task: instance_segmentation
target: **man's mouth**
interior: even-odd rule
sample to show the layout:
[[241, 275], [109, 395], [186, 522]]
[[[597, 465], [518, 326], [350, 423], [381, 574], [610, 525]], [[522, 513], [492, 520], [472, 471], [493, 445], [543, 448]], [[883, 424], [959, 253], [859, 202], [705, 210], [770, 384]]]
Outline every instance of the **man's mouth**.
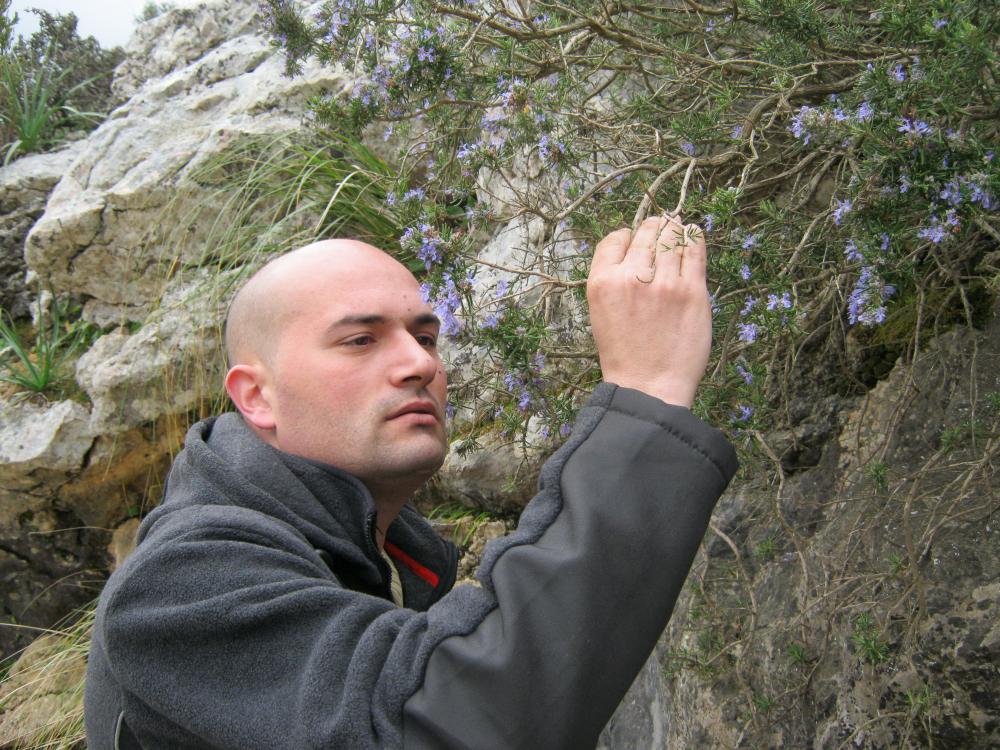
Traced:
[[415, 424], [438, 424], [440, 421], [438, 417], [438, 411], [435, 404], [431, 401], [425, 400], [418, 400], [406, 404], [389, 414], [386, 420], [404, 419]]

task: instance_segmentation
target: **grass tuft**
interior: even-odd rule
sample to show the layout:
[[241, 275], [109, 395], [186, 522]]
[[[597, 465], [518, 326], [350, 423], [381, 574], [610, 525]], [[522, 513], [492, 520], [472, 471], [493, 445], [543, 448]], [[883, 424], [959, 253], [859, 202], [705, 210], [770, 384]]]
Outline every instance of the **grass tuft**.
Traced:
[[95, 610], [92, 606], [75, 612], [54, 628], [45, 632], [29, 646], [3, 664], [5, 675], [0, 682], [0, 737], [5, 748], [19, 749], [77, 750], [84, 747], [83, 696], [87, 657]]
[[56, 391], [69, 377], [68, 365], [72, 358], [91, 337], [93, 332], [92, 328], [81, 321], [70, 322], [65, 319], [66, 309], [53, 297], [47, 314], [43, 308], [41, 298], [38, 302], [36, 327], [33, 347], [24, 339], [12, 320], [7, 320], [4, 311], [0, 307], [0, 381], [12, 384], [20, 389], [39, 394]]

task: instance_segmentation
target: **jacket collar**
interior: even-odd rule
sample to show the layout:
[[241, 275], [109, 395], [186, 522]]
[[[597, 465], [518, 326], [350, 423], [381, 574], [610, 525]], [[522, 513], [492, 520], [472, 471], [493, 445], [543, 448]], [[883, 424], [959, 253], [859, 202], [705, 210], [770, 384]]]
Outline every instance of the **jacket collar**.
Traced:
[[[335, 467], [282, 452], [261, 441], [238, 414], [228, 413], [193, 424], [168, 476], [161, 512], [174, 512], [186, 506], [208, 504], [239, 505], [268, 515], [295, 528], [319, 551], [340, 581], [350, 588], [380, 594], [387, 589], [388, 571], [372, 538], [376, 514], [373, 497], [359, 480]], [[439, 537], [416, 509], [406, 506], [388, 530], [387, 549], [396, 562], [404, 587], [404, 599], [408, 607], [423, 610], [447, 592], [454, 583], [458, 557], [454, 546]]]

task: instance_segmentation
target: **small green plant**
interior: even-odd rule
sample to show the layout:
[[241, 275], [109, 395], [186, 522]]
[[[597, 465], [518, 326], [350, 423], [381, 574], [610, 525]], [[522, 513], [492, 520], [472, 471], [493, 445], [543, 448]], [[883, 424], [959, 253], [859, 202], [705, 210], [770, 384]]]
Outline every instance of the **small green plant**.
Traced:
[[893, 552], [888, 555], [888, 560], [890, 567], [890, 574], [894, 576], [898, 575], [905, 567], [906, 564], [902, 556], [898, 552]]
[[455, 524], [461, 532], [461, 537], [454, 540], [462, 548], [468, 545], [476, 531], [484, 524], [495, 518], [487, 511], [478, 511], [458, 503], [447, 503], [435, 507], [426, 514], [428, 519], [440, 522]]
[[758, 544], [755, 549], [755, 555], [758, 559], [765, 560], [770, 560], [775, 556], [777, 549], [776, 539], [772, 536], [768, 536]]
[[861, 614], [855, 619], [852, 640], [862, 659], [872, 665], [876, 666], [887, 661], [889, 657], [889, 645], [882, 640], [880, 631], [868, 612]]
[[64, 311], [54, 298], [46, 315], [39, 300], [34, 346], [25, 342], [14, 323], [7, 320], [4, 311], [0, 310], [0, 380], [34, 393], [42, 393], [57, 388], [67, 377], [66, 367], [72, 357], [93, 332], [88, 327], [80, 322], [70, 324], [63, 319]]
[[907, 706], [914, 715], [918, 715], [926, 711], [932, 703], [933, 695], [929, 686], [925, 684], [921, 689], [906, 690], [905, 697]]
[[[204, 245], [212, 248], [212, 255], [201, 258], [202, 264], [217, 264], [221, 272], [321, 239], [347, 235], [389, 249], [397, 245], [403, 227], [391, 207], [385, 206], [386, 196], [395, 180], [391, 168], [359, 141], [328, 131], [305, 134], [301, 137], [247, 138], [219, 155], [194, 176], [197, 181], [212, 191], [218, 207], [212, 211], [211, 240]], [[196, 211], [194, 215], [182, 218], [176, 234], [180, 242], [191, 226], [205, 218]], [[412, 255], [399, 254], [415, 268]]]
[[753, 697], [753, 704], [757, 712], [762, 713], [767, 713], [775, 706], [775, 699], [760, 693], [755, 693]]
[[986, 395], [985, 399], [986, 401], [986, 409], [993, 415], [1000, 415], [1000, 391], [992, 391]]
[[877, 460], [873, 460], [867, 466], [865, 470], [866, 477], [872, 482], [877, 492], [884, 492], [888, 487], [888, 480], [887, 476], [888, 470], [888, 466], [885, 461]]
[[710, 623], [703, 629], [698, 631], [696, 639], [696, 649], [692, 656], [694, 661], [691, 665], [696, 673], [705, 680], [712, 680], [729, 664], [723, 655], [726, 648], [726, 640], [722, 631], [715, 625]]
[[789, 644], [786, 650], [787, 657], [792, 665], [796, 666], [800, 666], [806, 663], [806, 653], [804, 647], [800, 644], [794, 642]]
[[968, 445], [983, 438], [985, 433], [985, 426], [977, 420], [965, 420], [959, 424], [951, 426], [943, 430], [940, 437], [940, 445], [942, 450], [949, 452]]

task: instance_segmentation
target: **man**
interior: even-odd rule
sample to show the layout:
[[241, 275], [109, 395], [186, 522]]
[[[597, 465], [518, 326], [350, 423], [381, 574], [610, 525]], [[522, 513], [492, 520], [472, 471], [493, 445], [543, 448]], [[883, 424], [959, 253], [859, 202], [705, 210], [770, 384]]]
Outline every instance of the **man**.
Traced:
[[573, 434], [542, 468], [539, 495], [526, 507], [516, 532], [488, 547], [478, 574], [482, 585], [453, 587], [456, 551], [438, 538], [406, 501], [444, 460], [446, 377], [436, 350], [438, 323], [410, 273], [390, 256], [362, 243], [344, 240], [317, 243], [270, 262], [235, 297], [227, 323], [228, 393], [240, 411], [194, 425], [169, 475], [164, 502], [143, 521], [136, 551], [109, 580], [99, 605], [88, 671], [85, 714], [90, 748], [587, 748], [596, 738], [654, 646], [669, 616], [717, 499], [736, 470], [735, 455], [724, 437], [688, 411], [709, 356], [711, 319], [705, 279], [706, 249], [699, 232], [675, 219], [650, 219], [636, 229], [613, 232], [597, 246], [588, 283], [592, 326], [605, 379], [580, 412]]

